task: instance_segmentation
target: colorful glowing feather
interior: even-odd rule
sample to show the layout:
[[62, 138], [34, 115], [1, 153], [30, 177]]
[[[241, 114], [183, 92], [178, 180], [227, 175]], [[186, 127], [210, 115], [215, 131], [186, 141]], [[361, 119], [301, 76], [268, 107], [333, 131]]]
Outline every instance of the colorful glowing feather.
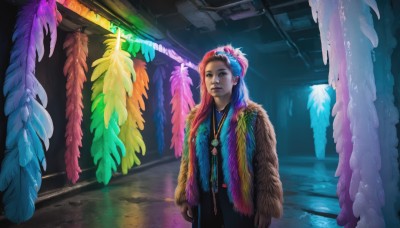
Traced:
[[182, 155], [184, 136], [185, 120], [187, 115], [192, 107], [194, 107], [194, 102], [190, 88], [190, 85], [192, 85], [192, 81], [190, 77], [188, 77], [188, 68], [181, 64], [180, 66], [176, 66], [174, 71], [171, 74], [170, 83], [171, 81], [171, 90], [172, 98], [170, 103], [172, 104], [172, 116], [171, 121], [172, 125], [172, 132], [171, 147], [169, 148], [174, 148], [176, 157], [180, 157]]
[[307, 102], [307, 107], [310, 111], [311, 126], [313, 129], [315, 151], [317, 159], [325, 159], [325, 149], [327, 141], [326, 134], [326, 129], [330, 124], [329, 120], [330, 112], [330, 103], [331, 99], [327, 91], [328, 88], [326, 84], [317, 85], [311, 86], [312, 91], [309, 95], [308, 104]]
[[136, 154], [142, 151], [142, 155], [145, 155], [146, 151], [146, 147], [141, 134], [139, 130], [144, 130], [144, 120], [142, 116], [141, 110], [145, 111], [145, 105], [143, 97], [147, 98], [147, 92], [148, 88], [149, 78], [146, 71], [146, 63], [138, 59], [134, 59], [134, 67], [136, 74], [136, 80], [133, 84], [133, 95], [127, 99], [128, 118], [124, 125], [122, 125], [121, 130], [119, 137], [123, 141], [126, 148], [126, 155], [122, 159], [122, 163], [121, 165], [123, 174], [127, 174], [129, 169], [135, 165], [140, 165], [140, 161]]
[[376, 88], [373, 70], [372, 50], [378, 42], [377, 37], [366, 35], [364, 31], [375, 32], [373, 24], [371, 11], [364, 1], [345, 1], [341, 6], [344, 12], [340, 12], [341, 18], [346, 17], [342, 21], [346, 51], [347, 70], [349, 94], [350, 98], [348, 112], [352, 134], [353, 150], [350, 159], [350, 166], [353, 171], [350, 184], [350, 196], [354, 203], [352, 208], [355, 216], [359, 218], [356, 226], [363, 227], [385, 227], [384, 218], [382, 214], [382, 208], [384, 204], [383, 188], [379, 170], [381, 169], [381, 159], [379, 143], [378, 130], [379, 121], [374, 103], [376, 96]]
[[[93, 142], [91, 148], [91, 154], [94, 160], [95, 165], [97, 165], [96, 176], [98, 182], [107, 185], [111, 179], [112, 173], [117, 171], [117, 165], [119, 165], [121, 161], [121, 155], [125, 157], [125, 147], [121, 140], [117, 137], [120, 131], [118, 124], [118, 117], [116, 112], [113, 113], [109, 120], [109, 127], [105, 128], [104, 117], [104, 111], [105, 107], [104, 100], [104, 95], [101, 91], [103, 86], [103, 75], [93, 84], [92, 91], [93, 89], [92, 99], [93, 103], [91, 108], [92, 112], [91, 120], [92, 119], [90, 130], [94, 135]], [[118, 148], [121, 154], [118, 153]]]
[[[320, 39], [327, 39], [323, 44], [329, 44], [328, 52], [329, 62], [329, 82], [332, 87], [336, 89], [336, 102], [332, 110], [332, 115], [334, 116], [333, 127], [333, 135], [336, 145], [336, 150], [339, 155], [339, 161], [335, 175], [339, 177], [337, 187], [337, 193], [339, 200], [339, 204], [341, 209], [336, 219], [338, 224], [345, 227], [355, 227], [357, 223], [357, 219], [354, 215], [352, 210], [353, 204], [349, 191], [352, 172], [350, 165], [350, 157], [353, 149], [352, 138], [352, 134], [350, 130], [350, 124], [348, 116], [349, 95], [348, 82], [346, 72], [346, 61], [345, 44], [343, 40], [343, 31], [340, 19], [339, 1], [326, 1], [322, 4], [319, 4], [315, 1], [310, 1], [314, 17], [314, 19], [325, 17], [325, 18], [317, 21], [324, 22], [320, 24], [319, 28], [330, 35]], [[321, 14], [318, 12], [329, 12], [326, 14]]]
[[[46, 151], [49, 147], [49, 139], [53, 133], [53, 124], [50, 116], [45, 109], [47, 105], [47, 96], [44, 89], [35, 76], [36, 53], [40, 62], [44, 54], [43, 37], [50, 32], [50, 57], [52, 54], [57, 40], [57, 16], [60, 16], [57, 10], [55, 0], [30, 0], [19, 13], [13, 36], [14, 43], [11, 54], [10, 63], [6, 72], [6, 77], [3, 91], [6, 98], [4, 110], [8, 118], [5, 156], [1, 166], [0, 179], [0, 191], [4, 192], [3, 197], [5, 216], [13, 222], [18, 223], [28, 220], [34, 214], [35, 203], [41, 184], [41, 175], [40, 164], [46, 171], [46, 161], [41, 140], [45, 143]], [[42, 106], [36, 99], [38, 95]]]
[[131, 35], [129, 40], [128, 38], [129, 47], [128, 45], [127, 52], [129, 52], [135, 58], [140, 49], [141, 51], [141, 53], [147, 62], [148, 62], [152, 61], [155, 57], [155, 50], [153, 46], [154, 43], [149, 41], [145, 41], [139, 42], [135, 41], [135, 40]]
[[[94, 83], [92, 87], [92, 116], [91, 131], [95, 133], [91, 150], [91, 154], [94, 159], [94, 163], [98, 165], [96, 173], [97, 180], [101, 183], [108, 184], [113, 172], [117, 171], [117, 166], [121, 161], [121, 157], [118, 151], [118, 147], [123, 157], [126, 153], [125, 146], [118, 137], [120, 130], [119, 126], [125, 122], [127, 118], [126, 101], [127, 92], [130, 97], [132, 94], [132, 82], [136, 76], [133, 68], [133, 64], [129, 54], [121, 49], [121, 44], [120, 31], [115, 39], [109, 39], [104, 42], [107, 44], [107, 49], [102, 58], [95, 61], [91, 66], [96, 66], [93, 72], [91, 79]], [[109, 36], [115, 37], [114, 34]]]
[[63, 72], [66, 77], [67, 75], [66, 94], [67, 101], [66, 108], [66, 116], [68, 120], [66, 127], [66, 131], [65, 135], [66, 139], [66, 143], [65, 160], [67, 177], [73, 184], [79, 179], [79, 174], [81, 170], [79, 166], [78, 159], [80, 155], [79, 147], [82, 147], [82, 131], [81, 127], [83, 103], [82, 102], [82, 92], [83, 84], [86, 80], [85, 72], [87, 72], [88, 68], [86, 61], [88, 53], [88, 39], [87, 35], [81, 32], [73, 32], [75, 33], [68, 34], [64, 43], [63, 48], [66, 49], [67, 59], [64, 66]]
[[155, 88], [154, 91], [155, 95], [154, 96], [155, 98], [153, 104], [154, 110], [153, 119], [155, 123], [156, 131], [157, 150], [161, 155], [164, 149], [164, 126], [166, 117], [165, 114], [164, 101], [164, 97], [163, 82], [165, 78], [165, 70], [162, 66], [158, 66], [152, 78], [152, 84], [153, 82]]
[[129, 45], [127, 51], [128, 52], [134, 57], [136, 57], [136, 55], [139, 51], [141, 46], [141, 44], [137, 42], [134, 42], [133, 39], [129, 39], [128, 41]]
[[153, 47], [151, 42], [150, 41], [146, 41], [143, 43], [141, 43], [141, 52], [142, 54], [145, 58], [146, 62], [148, 62], [152, 61], [155, 57], [155, 49]]
[[[395, 22], [394, 12], [390, 1], [378, 1], [378, 5], [382, 12], [382, 19], [374, 23], [379, 39], [382, 41], [375, 51], [374, 71], [377, 90], [377, 99], [374, 103], [377, 110], [379, 121], [378, 133], [382, 164], [380, 172], [384, 190], [385, 202], [382, 210], [386, 227], [400, 227], [400, 219], [398, 215], [399, 207], [399, 191], [398, 187], [399, 173], [399, 169], [398, 138], [396, 130], [396, 126], [399, 121], [399, 114], [398, 110], [394, 104], [394, 95], [393, 90], [395, 81], [392, 72], [392, 59], [393, 51], [396, 47], [397, 43], [394, 34], [393, 25]], [[378, 13], [376, 5], [374, 11]]]
[[333, 124], [333, 134], [336, 145], [336, 149], [339, 156], [339, 163], [336, 171], [335, 176], [339, 176], [337, 187], [337, 193], [341, 210], [336, 220], [339, 225], [347, 227], [355, 227], [357, 223], [357, 219], [354, 215], [352, 211], [353, 202], [350, 197], [349, 191], [352, 172], [350, 165], [350, 157], [353, 149], [352, 138], [349, 119], [347, 115], [348, 111], [349, 97], [348, 82], [346, 72], [346, 62], [345, 45], [343, 39], [343, 31], [340, 21], [339, 10], [337, 10], [339, 6], [338, 2], [332, 2], [333, 5], [324, 6], [329, 7], [333, 10], [329, 23], [329, 29], [336, 32], [332, 33], [331, 34], [329, 42], [330, 43], [329, 58], [330, 65], [329, 74], [331, 79], [331, 83], [336, 89], [336, 102], [331, 113], [335, 118]]
[[[333, 1], [309, 0], [312, 9], [314, 20], [318, 19], [321, 36], [322, 49], [330, 51], [335, 58], [330, 58], [330, 73], [329, 80], [331, 84], [336, 83], [337, 72], [341, 71], [338, 86], [343, 94], [338, 94], [338, 101], [343, 103], [335, 105], [335, 112], [349, 118], [348, 124], [346, 118], [336, 119], [340, 116], [335, 117], [334, 132], [338, 150], [340, 157], [337, 174], [341, 175], [338, 184], [338, 194], [345, 194], [339, 196], [340, 204], [343, 211], [338, 217], [338, 223], [344, 224], [345, 227], [384, 227], [385, 223], [381, 209], [385, 203], [381, 177], [379, 171], [381, 167], [381, 159], [378, 134], [377, 135], [378, 118], [375, 106], [376, 92], [371, 55], [372, 49], [378, 45], [378, 37], [375, 32], [370, 7], [374, 10], [378, 18], [380, 17], [375, 0]], [[340, 26], [331, 27], [330, 23], [335, 23], [330, 19], [333, 12], [340, 21]], [[344, 45], [344, 51], [338, 49]], [[350, 125], [351, 135], [347, 130]], [[342, 27], [339, 31], [334, 28]], [[350, 156], [349, 149], [353, 149]], [[325, 60], [325, 51], [322, 52]], [[350, 167], [351, 173], [347, 168]], [[351, 174], [351, 180], [348, 179]], [[353, 204], [349, 206], [352, 200]]]
[[93, 62], [92, 67], [95, 67], [91, 78], [92, 82], [104, 74], [104, 82], [103, 89], [105, 109], [104, 110], [104, 119], [106, 128], [108, 128], [109, 121], [114, 112], [116, 112], [118, 117], [118, 125], [122, 125], [127, 119], [126, 101], [126, 92], [130, 97], [132, 94], [132, 83], [135, 79], [136, 75], [133, 67], [133, 63], [130, 58], [130, 54], [121, 49], [121, 41], [120, 30], [117, 35], [109, 35], [109, 37], [116, 37], [116, 39], [108, 39], [104, 42], [107, 46], [107, 49], [103, 57]]

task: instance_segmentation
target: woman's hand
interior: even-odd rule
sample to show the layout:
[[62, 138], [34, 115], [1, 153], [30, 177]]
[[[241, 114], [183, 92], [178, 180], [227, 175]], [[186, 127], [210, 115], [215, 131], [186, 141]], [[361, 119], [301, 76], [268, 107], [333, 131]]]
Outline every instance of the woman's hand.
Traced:
[[189, 204], [187, 203], [183, 203], [180, 207], [181, 213], [184, 219], [187, 221], [192, 223], [193, 221], [193, 215], [192, 210]]
[[260, 228], [265, 228], [270, 226], [271, 222], [271, 216], [263, 216], [258, 213], [256, 213], [254, 221], [255, 221], [255, 227]]

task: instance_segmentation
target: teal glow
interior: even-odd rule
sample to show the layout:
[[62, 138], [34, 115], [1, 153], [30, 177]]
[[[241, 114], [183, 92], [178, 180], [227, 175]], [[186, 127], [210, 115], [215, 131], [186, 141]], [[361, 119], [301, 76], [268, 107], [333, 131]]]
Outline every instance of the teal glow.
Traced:
[[325, 159], [325, 149], [327, 141], [326, 136], [326, 128], [329, 126], [330, 106], [331, 99], [328, 93], [328, 85], [323, 84], [321, 85], [317, 85], [311, 86], [311, 92], [309, 96], [307, 107], [310, 111], [311, 128], [313, 129], [315, 152], [317, 159]]

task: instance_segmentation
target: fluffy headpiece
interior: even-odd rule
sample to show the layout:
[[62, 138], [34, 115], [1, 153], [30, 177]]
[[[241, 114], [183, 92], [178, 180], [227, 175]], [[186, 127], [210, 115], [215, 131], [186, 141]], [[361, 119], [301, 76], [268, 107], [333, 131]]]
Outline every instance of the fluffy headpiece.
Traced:
[[239, 48], [235, 48], [230, 45], [224, 45], [226, 46], [221, 46], [214, 49], [210, 51], [205, 54], [202, 60], [199, 64], [199, 72], [201, 76], [204, 76], [205, 71], [205, 67], [214, 57], [215, 56], [222, 56], [225, 60], [226, 58], [226, 62], [231, 69], [234, 76], [237, 76], [244, 77], [246, 74], [248, 66], [248, 61], [244, 54]]

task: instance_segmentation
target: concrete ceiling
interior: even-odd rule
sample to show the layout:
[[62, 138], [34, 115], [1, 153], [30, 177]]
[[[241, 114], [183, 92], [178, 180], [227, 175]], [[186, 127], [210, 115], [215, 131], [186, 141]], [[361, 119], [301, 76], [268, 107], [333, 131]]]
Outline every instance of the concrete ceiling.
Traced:
[[[307, 0], [193, 0], [189, 1], [173, 0], [122, 0], [131, 3], [137, 11], [155, 25], [176, 48], [181, 48], [188, 55], [199, 60], [206, 51], [219, 45], [230, 43], [237, 47], [241, 47], [248, 56], [251, 68], [249, 72], [267, 80], [272, 80], [278, 83], [309, 83], [326, 81], [328, 69], [322, 61], [321, 47], [318, 26], [312, 19], [311, 10]], [[106, 5], [116, 1], [102, 0]]]

